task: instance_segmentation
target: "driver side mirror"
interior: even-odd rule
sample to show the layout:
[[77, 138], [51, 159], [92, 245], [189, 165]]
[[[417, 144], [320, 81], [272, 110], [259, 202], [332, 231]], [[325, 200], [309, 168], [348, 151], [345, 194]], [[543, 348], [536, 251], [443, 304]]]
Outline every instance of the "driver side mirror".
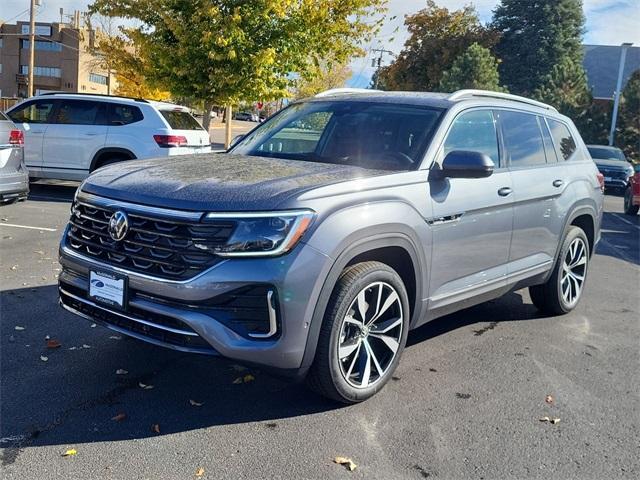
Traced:
[[447, 178], [485, 178], [491, 176], [494, 170], [495, 165], [489, 156], [483, 153], [475, 151], [454, 150], [448, 153], [444, 159], [440, 173], [440, 177]]

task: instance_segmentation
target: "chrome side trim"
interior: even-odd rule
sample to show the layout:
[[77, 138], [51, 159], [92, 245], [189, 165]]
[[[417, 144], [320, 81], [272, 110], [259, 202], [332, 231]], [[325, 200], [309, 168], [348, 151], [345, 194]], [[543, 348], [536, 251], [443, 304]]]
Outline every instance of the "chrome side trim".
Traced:
[[103, 307], [95, 303], [72, 294], [61, 287], [59, 287], [59, 291], [65, 295], [78, 301], [90, 306], [107, 312], [138, 323], [158, 329], [181, 335], [194, 336], [198, 336], [196, 332], [191, 332], [164, 326], [151, 322], [114, 311]]
[[269, 317], [269, 325], [270, 327], [268, 333], [249, 333], [248, 336], [255, 338], [268, 338], [274, 335], [277, 331], [277, 319], [276, 312], [273, 306], [272, 301], [274, 291], [270, 289], [267, 293], [267, 302]]

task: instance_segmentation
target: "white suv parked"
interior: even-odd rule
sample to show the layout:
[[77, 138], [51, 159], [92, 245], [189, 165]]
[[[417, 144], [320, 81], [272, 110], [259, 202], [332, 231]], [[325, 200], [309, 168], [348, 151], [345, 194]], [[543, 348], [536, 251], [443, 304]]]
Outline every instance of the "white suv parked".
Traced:
[[209, 135], [193, 117], [188, 108], [168, 103], [121, 97], [86, 94], [72, 94], [52, 93], [30, 98], [11, 108], [7, 114], [24, 133], [25, 141], [25, 161], [32, 178], [50, 178], [68, 180], [83, 180], [89, 173], [102, 166], [125, 160], [150, 158], [209, 152], [211, 148]]

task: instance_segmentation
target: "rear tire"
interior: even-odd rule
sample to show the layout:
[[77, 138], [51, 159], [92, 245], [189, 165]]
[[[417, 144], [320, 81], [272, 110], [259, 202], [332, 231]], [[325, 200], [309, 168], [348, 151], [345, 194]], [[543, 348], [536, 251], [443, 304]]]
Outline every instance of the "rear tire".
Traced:
[[545, 284], [529, 287], [529, 291], [533, 304], [540, 310], [545, 313], [556, 315], [566, 314], [577, 306], [582, 294], [587, 275], [590, 256], [589, 243], [586, 235], [582, 229], [576, 226], [571, 226], [566, 234], [557, 260], [551, 276]]
[[624, 196], [624, 213], [628, 215], [635, 216], [639, 212], [640, 206], [638, 205], [633, 205], [633, 201], [632, 190], [631, 186], [628, 186], [625, 191]]
[[319, 336], [314, 362], [307, 377], [307, 385], [319, 394], [342, 403], [351, 404], [366, 400], [382, 389], [395, 370], [405, 346], [409, 327], [409, 304], [406, 289], [399, 275], [386, 264], [372, 261], [357, 264], [345, 269], [336, 283], [327, 307]]
[[117, 163], [124, 161], [131, 159], [130, 158], [123, 156], [112, 156], [114, 157], [109, 157], [103, 160], [100, 160], [95, 168], [91, 170], [91, 173], [101, 168], [112, 164]]

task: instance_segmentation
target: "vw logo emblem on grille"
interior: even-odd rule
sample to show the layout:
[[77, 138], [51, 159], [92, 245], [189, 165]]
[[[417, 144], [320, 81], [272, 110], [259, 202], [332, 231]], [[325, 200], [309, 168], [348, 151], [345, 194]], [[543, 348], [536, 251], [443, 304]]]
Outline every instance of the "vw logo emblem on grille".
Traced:
[[109, 234], [113, 240], [118, 241], [122, 240], [128, 232], [129, 227], [128, 222], [128, 218], [125, 212], [121, 211], [116, 211], [110, 218], [109, 222], [108, 229]]

